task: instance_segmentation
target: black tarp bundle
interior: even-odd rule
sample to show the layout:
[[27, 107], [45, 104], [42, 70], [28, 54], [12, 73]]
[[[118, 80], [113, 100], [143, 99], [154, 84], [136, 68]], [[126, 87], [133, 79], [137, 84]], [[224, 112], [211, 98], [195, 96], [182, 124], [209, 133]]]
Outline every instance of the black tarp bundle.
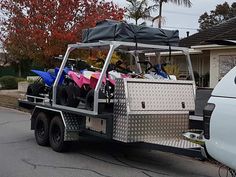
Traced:
[[96, 27], [83, 30], [82, 38], [82, 42], [85, 43], [94, 42], [98, 42], [99, 40], [110, 41], [118, 41], [131, 42], [149, 44], [163, 45], [174, 46], [178, 46], [179, 40], [179, 31], [177, 30], [168, 30], [143, 26], [138, 26], [124, 22], [120, 22], [112, 20], [105, 20], [98, 23], [97, 23]]

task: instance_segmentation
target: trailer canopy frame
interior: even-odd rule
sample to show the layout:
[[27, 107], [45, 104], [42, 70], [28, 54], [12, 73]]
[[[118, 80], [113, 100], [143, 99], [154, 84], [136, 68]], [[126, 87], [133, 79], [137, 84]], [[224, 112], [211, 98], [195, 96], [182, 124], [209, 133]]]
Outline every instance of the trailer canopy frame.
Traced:
[[[70, 111], [74, 111], [94, 116], [94, 115], [98, 115], [98, 105], [99, 101], [98, 98], [98, 94], [102, 84], [102, 78], [104, 78], [112, 57], [112, 54], [117, 50], [123, 51], [129, 53], [134, 56], [137, 68], [140, 73], [141, 71], [141, 67], [139, 62], [138, 64], [139, 58], [137, 54], [141, 52], [144, 53], [158, 52], [169, 51], [171, 48], [171, 51], [180, 51], [185, 55], [188, 66], [188, 70], [191, 78], [194, 82], [194, 76], [191, 62], [190, 58], [189, 49], [184, 47], [169, 46], [159, 45], [147, 44], [131, 42], [111, 41], [98, 41], [100, 42], [88, 43], [83, 43], [69, 44], [65, 54], [62, 61], [60, 68], [55, 81], [53, 85], [53, 93], [52, 106], [56, 108], [66, 109]], [[76, 49], [90, 49], [92, 48], [105, 48], [109, 49], [109, 51], [107, 55], [99, 78], [95, 89], [94, 96], [94, 100], [93, 111], [79, 108], [76, 108], [65, 106], [60, 105], [56, 103], [56, 96], [57, 88], [58, 84], [71, 52]]]

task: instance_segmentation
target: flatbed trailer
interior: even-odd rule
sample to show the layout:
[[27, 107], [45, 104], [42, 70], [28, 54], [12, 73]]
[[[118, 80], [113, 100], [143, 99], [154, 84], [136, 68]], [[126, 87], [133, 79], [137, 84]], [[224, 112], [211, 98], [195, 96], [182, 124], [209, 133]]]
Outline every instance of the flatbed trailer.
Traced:
[[[32, 110], [31, 121], [31, 129], [35, 131], [35, 137], [38, 144], [43, 146], [50, 144], [53, 150], [60, 152], [64, 150], [68, 141], [79, 141], [80, 134], [88, 134], [124, 144], [134, 146], [154, 149], [190, 156], [201, 157], [201, 150], [200, 146], [185, 139], [182, 135], [183, 132], [189, 131], [189, 115], [195, 108], [195, 85], [193, 72], [188, 49], [179, 47], [171, 47], [171, 50], [180, 51], [185, 55], [190, 75], [193, 81], [143, 79], [129, 78], [116, 79], [116, 82], [113, 101], [113, 112], [99, 112], [99, 104], [109, 100], [99, 98], [99, 91], [102, 85], [102, 81], [106, 73], [114, 51], [125, 51], [134, 57], [138, 71], [142, 73], [142, 69], [139, 63], [138, 52], [155, 52], [159, 56], [161, 51], [170, 51], [170, 46], [155, 45], [127, 42], [113, 41], [100, 41], [95, 43], [80, 43], [69, 45], [65, 54], [57, 76], [53, 86], [52, 99], [46, 97], [44, 98], [27, 95], [25, 99], [19, 100], [19, 106]], [[68, 59], [70, 52], [79, 48], [107, 48], [109, 51], [96, 86], [94, 93], [94, 102], [92, 110], [86, 110], [83, 105], [75, 108], [73, 107], [59, 105], [56, 101], [57, 87], [64, 68]], [[30, 96], [34, 101], [27, 101]], [[39, 98], [42, 101], [38, 102]]]

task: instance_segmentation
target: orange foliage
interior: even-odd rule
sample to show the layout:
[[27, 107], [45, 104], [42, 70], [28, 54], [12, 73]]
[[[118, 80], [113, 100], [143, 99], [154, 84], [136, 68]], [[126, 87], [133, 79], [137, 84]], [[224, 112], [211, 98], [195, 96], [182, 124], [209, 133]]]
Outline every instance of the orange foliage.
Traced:
[[96, 22], [106, 19], [123, 20], [124, 9], [120, 8], [112, 2], [107, 2], [104, 0], [99, 1], [97, 0], [27, 0], [0, 0], [0, 8], [6, 17], [7, 18], [2, 18], [0, 25], [2, 26], [2, 30], [0, 32], [0, 37], [9, 54], [10, 54], [17, 59], [25, 58], [32, 59], [36, 59], [48, 65], [52, 64], [54, 60], [50, 60], [53, 56], [57, 56], [60, 54], [64, 54], [67, 44], [78, 42], [81, 40], [82, 29], [95, 26]]

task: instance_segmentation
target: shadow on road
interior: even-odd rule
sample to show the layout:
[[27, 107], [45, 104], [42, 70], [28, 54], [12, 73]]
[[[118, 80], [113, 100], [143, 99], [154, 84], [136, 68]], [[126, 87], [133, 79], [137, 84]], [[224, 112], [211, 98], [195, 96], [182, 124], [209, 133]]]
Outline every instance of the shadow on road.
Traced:
[[205, 174], [198, 169], [204, 168], [204, 165], [209, 165], [208, 161], [203, 162], [196, 159], [177, 155], [169, 153], [166, 153], [149, 149], [137, 148], [128, 146], [120, 143], [104, 140], [86, 136], [81, 138], [79, 142], [70, 143], [67, 153], [72, 154], [78, 154], [106, 163], [119, 166], [140, 170], [145, 173], [146, 172], [150, 172], [145, 176], [153, 176], [149, 174], [151, 173], [155, 176], [159, 175], [168, 176], [203, 176], [207, 177], [212, 175]]

